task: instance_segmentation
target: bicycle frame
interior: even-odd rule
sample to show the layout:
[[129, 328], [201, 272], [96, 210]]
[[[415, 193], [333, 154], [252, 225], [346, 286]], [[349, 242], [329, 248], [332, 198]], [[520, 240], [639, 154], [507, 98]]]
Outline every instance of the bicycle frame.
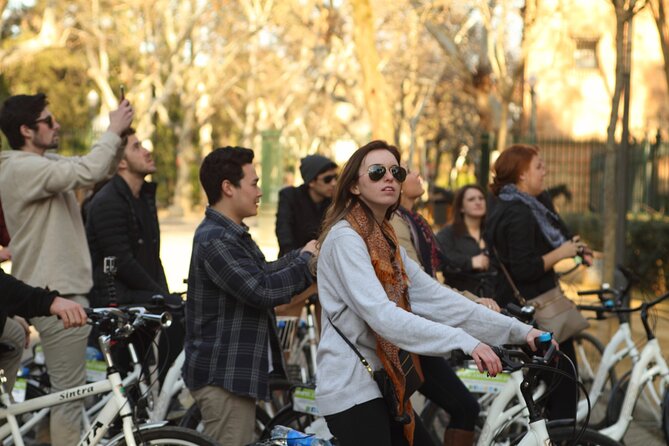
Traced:
[[[649, 388], [653, 387], [645, 385], [656, 376], [662, 376], [663, 387], [666, 389], [669, 384], [669, 368], [663, 356], [657, 338], [649, 339], [642, 351], [639, 360], [632, 368], [632, 372], [619, 417], [617, 421], [612, 425], [599, 432], [619, 442], [625, 434], [633, 418], [632, 414], [639, 394], [644, 387]], [[653, 390], [652, 398], [659, 404], [662, 396], [656, 395]]]
[[32, 399], [17, 404], [13, 404], [9, 395], [2, 386], [0, 398], [5, 407], [0, 409], [0, 419], [7, 419], [8, 423], [0, 427], [0, 438], [4, 442], [10, 434], [15, 446], [25, 446], [21, 435], [34, 425], [31, 420], [20, 427], [16, 416], [65, 403], [77, 401], [90, 396], [111, 392], [111, 396], [89, 428], [82, 437], [78, 446], [88, 446], [98, 444], [115, 418], [120, 414], [123, 424], [123, 434], [128, 446], [136, 446], [133, 430], [132, 411], [124, 394], [125, 390], [120, 375], [113, 367], [108, 345], [108, 336], [100, 336], [100, 342], [109, 368], [107, 379], [105, 380], [68, 389]]
[[[597, 370], [593, 384], [588, 395], [591, 407], [594, 407], [601, 396], [609, 371], [620, 361], [624, 358], [629, 355], [635, 364], [639, 358], [639, 352], [632, 338], [631, 330], [628, 322], [621, 322], [618, 329], [611, 340], [606, 346], [602, 355], [600, 364]], [[579, 401], [578, 405], [576, 419], [580, 422], [584, 420], [588, 412], [588, 404], [585, 398]]]
[[[529, 413], [521, 392], [521, 384], [524, 379], [523, 372], [519, 370], [511, 373], [510, 378], [506, 383], [498, 395], [494, 399], [488, 411], [485, 423], [482, 429], [477, 442], [477, 446], [486, 446], [491, 444], [498, 431], [510, 421], [522, 414], [525, 418], [529, 417]], [[547, 388], [542, 382], [533, 394], [534, 399], [541, 397]], [[505, 410], [508, 405], [515, 397], [518, 402], [514, 405]], [[533, 423], [529, 423], [531, 428]]]

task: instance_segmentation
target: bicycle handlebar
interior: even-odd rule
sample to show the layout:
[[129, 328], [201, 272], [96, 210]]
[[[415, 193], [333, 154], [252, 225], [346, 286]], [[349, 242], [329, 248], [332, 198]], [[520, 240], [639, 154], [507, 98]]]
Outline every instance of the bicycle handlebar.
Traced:
[[91, 324], [96, 325], [100, 328], [101, 333], [121, 338], [125, 338], [146, 322], [158, 322], [164, 328], [170, 327], [173, 318], [169, 312], [163, 312], [159, 314], [150, 313], [145, 307], [135, 306], [131, 307], [116, 307], [94, 308], [86, 308], [85, 310]]

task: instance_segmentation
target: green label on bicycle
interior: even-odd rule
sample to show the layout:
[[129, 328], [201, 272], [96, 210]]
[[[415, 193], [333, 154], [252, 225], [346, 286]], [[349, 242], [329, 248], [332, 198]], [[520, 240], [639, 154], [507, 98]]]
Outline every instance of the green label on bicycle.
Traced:
[[18, 403], [25, 401], [26, 392], [27, 386], [27, 381], [23, 378], [17, 378], [15, 382], [14, 386], [12, 390], [12, 396], [15, 402]]
[[86, 360], [86, 374], [87, 382], [94, 382], [106, 379], [106, 369], [107, 367], [105, 361], [91, 360]]
[[489, 377], [485, 374], [480, 373], [477, 369], [461, 368], [455, 372], [465, 385], [471, 392], [482, 393], [499, 393], [509, 379], [511, 375], [507, 373], [501, 373], [494, 377]]
[[295, 387], [293, 394], [293, 411], [299, 412], [317, 416], [320, 415], [315, 402], [315, 389], [310, 387]]

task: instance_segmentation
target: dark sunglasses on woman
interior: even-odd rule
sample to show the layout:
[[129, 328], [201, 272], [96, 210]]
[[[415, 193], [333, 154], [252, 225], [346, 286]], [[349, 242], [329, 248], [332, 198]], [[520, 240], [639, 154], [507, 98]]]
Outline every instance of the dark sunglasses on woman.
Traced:
[[373, 164], [368, 167], [367, 173], [371, 181], [376, 182], [381, 180], [385, 175], [386, 171], [389, 170], [393, 177], [400, 183], [404, 182], [406, 178], [407, 172], [403, 167], [396, 165], [392, 166], [388, 170], [385, 166], [380, 164]]

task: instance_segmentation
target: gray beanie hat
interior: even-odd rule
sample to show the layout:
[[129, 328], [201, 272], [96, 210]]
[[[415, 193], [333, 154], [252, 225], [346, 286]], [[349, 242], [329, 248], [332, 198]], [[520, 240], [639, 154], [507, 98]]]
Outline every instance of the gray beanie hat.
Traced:
[[327, 170], [338, 167], [331, 159], [315, 154], [313, 155], [308, 155], [301, 160], [300, 171], [302, 177], [305, 184], [309, 183], [317, 177], [321, 173]]

